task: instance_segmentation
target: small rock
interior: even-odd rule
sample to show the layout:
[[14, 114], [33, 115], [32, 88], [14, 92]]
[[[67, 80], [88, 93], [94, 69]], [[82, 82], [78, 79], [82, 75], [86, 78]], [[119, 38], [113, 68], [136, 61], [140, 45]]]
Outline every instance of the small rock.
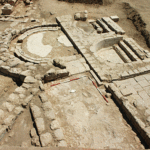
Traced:
[[42, 76], [39, 74], [38, 73], [35, 77], [35, 79], [40, 80], [41, 80]]
[[32, 21], [30, 22], [35, 22], [37, 20], [33, 18], [29, 19]]
[[4, 112], [1, 108], [0, 110], [0, 120], [3, 120], [4, 118]]
[[40, 80], [39, 83], [39, 87], [41, 91], [45, 91], [45, 89], [43, 84]]
[[37, 134], [35, 128], [33, 128], [30, 130], [30, 134], [32, 138], [37, 136]]
[[14, 113], [17, 115], [19, 115], [25, 110], [21, 107], [19, 106], [14, 109]]
[[32, 86], [29, 84], [23, 83], [22, 86], [23, 87], [27, 89], [31, 88]]
[[67, 147], [67, 145], [66, 141], [62, 140], [58, 142], [58, 147]]
[[11, 93], [13, 94], [10, 94], [7, 100], [7, 101], [12, 103], [15, 104], [19, 104], [19, 98], [18, 94], [17, 94]]
[[74, 18], [76, 20], [80, 20], [80, 13], [75, 13]]
[[60, 59], [55, 59], [54, 58], [53, 63], [56, 67], [62, 68], [60, 69], [65, 69], [66, 67], [64, 62]]
[[56, 129], [60, 128], [59, 122], [56, 120], [55, 120], [51, 122], [51, 128], [52, 130], [56, 130]]
[[26, 97], [24, 94], [19, 94], [19, 96], [22, 100], [23, 99]]
[[38, 69], [34, 66], [29, 66], [28, 69], [30, 70], [34, 70], [34, 71]]
[[26, 92], [26, 89], [22, 87], [19, 87], [15, 89], [14, 93], [23, 94], [27, 93]]
[[48, 101], [48, 102], [43, 103], [42, 107], [44, 111], [48, 110], [52, 110], [52, 106], [51, 102]]
[[56, 129], [58, 130], [54, 130], [54, 135], [57, 141], [58, 140], [59, 142], [59, 140], [63, 140], [64, 139], [64, 135], [62, 129]]
[[33, 77], [31, 76], [27, 76], [24, 81], [24, 83], [28, 83], [32, 84], [38, 81]]
[[55, 115], [53, 110], [48, 110], [50, 111], [45, 111], [44, 113], [45, 117], [47, 117], [50, 121], [55, 119]]
[[23, 101], [22, 106], [25, 107], [26, 107], [31, 100], [32, 100], [33, 96], [34, 95], [28, 95], [30, 96], [26, 97], [27, 98]]
[[43, 148], [44, 147], [45, 147], [49, 145], [50, 143], [51, 145], [52, 139], [53, 139], [51, 134], [48, 132], [47, 133], [40, 135], [40, 140]]
[[39, 96], [42, 102], [43, 103], [48, 101], [48, 99], [45, 93], [41, 93], [40, 95], [39, 93]]
[[38, 93], [39, 89], [37, 88], [33, 88], [32, 87], [31, 92], [32, 95], [36, 95]]
[[39, 138], [40, 137], [36, 136], [32, 138], [31, 143], [32, 145], [37, 146], [39, 147], [40, 145]]
[[8, 112], [11, 112], [14, 108], [15, 106], [11, 104], [8, 102], [4, 102], [2, 106], [8, 110]]
[[14, 122], [11, 121], [14, 121], [16, 117], [14, 115], [10, 115], [4, 120], [3, 124], [5, 125], [9, 125]]

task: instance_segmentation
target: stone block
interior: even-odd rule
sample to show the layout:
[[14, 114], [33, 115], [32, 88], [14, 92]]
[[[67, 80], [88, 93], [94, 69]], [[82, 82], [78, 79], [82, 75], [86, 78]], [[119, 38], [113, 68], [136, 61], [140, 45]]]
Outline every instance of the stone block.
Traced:
[[55, 119], [55, 115], [53, 110], [47, 110], [49, 111], [45, 111], [44, 114], [46, 118], [50, 120], [50, 121]]
[[146, 92], [145, 91], [142, 91], [138, 92], [139, 96], [145, 101], [150, 99], [150, 98]]
[[59, 122], [57, 120], [53, 120], [55, 121], [52, 121], [50, 126], [52, 130], [55, 130], [60, 128]]
[[61, 141], [59, 140], [64, 140], [64, 135], [62, 129], [57, 129], [55, 130], [54, 131], [54, 135], [56, 140]]
[[22, 104], [23, 107], [26, 107], [31, 100], [32, 100], [33, 96], [34, 95], [28, 95], [30, 96], [26, 97]]
[[14, 108], [15, 106], [8, 102], [5, 102], [1, 105], [9, 111], [7, 112], [11, 112]]
[[31, 102], [30, 106], [32, 113], [34, 119], [39, 118], [43, 115], [42, 114], [40, 108], [32, 103]]
[[114, 22], [118, 22], [119, 21], [119, 17], [117, 16], [110, 16], [110, 17]]
[[6, 4], [2, 7], [1, 11], [2, 9], [2, 14], [5, 15], [10, 15], [11, 14], [13, 10], [13, 6], [9, 5], [11, 4]]
[[42, 103], [44, 103], [48, 101], [48, 99], [45, 93], [41, 93], [40, 95], [39, 93], [40, 100], [41, 98]]
[[25, 110], [21, 107], [19, 106], [14, 109], [14, 113], [17, 115], [19, 115]]
[[42, 107], [44, 111], [51, 110], [52, 110], [52, 106], [51, 102], [48, 101], [48, 102], [43, 103]]
[[39, 135], [41, 135], [44, 130], [45, 132], [45, 128], [44, 119], [42, 118], [36, 118], [35, 121], [36, 127]]
[[5, 125], [9, 125], [13, 123], [16, 118], [14, 115], [9, 115], [5, 120], [4, 118], [3, 124]]
[[26, 78], [25, 76], [24, 83], [28, 83], [33, 84], [37, 82], [37, 81], [34, 77], [30, 76], [27, 76]]
[[11, 93], [13, 94], [10, 94], [7, 100], [7, 101], [12, 103], [13, 104], [19, 104], [19, 98], [18, 94], [17, 94]]
[[150, 86], [150, 83], [146, 80], [145, 79], [143, 80], [138, 82], [140, 86], [144, 88], [145, 87]]
[[52, 143], [53, 138], [52, 137], [51, 133], [47, 132], [48, 133], [42, 134], [40, 135], [40, 139], [42, 147], [45, 147]]
[[62, 140], [58, 142], [58, 147], [67, 147], [67, 145], [66, 141]]
[[3, 120], [4, 118], [4, 112], [1, 108], [0, 110], [0, 120]]
[[15, 89], [14, 93], [21, 94], [25, 94], [26, 93], [26, 89], [22, 87], [19, 87]]

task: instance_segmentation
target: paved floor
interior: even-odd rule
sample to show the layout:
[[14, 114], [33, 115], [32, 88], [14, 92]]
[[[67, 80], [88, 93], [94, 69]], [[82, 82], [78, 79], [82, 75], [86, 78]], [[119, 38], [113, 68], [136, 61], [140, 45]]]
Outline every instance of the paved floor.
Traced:
[[59, 121], [64, 131], [65, 137], [69, 147], [98, 148], [127, 148], [125, 149], [134, 148], [139, 148], [141, 145], [137, 136], [127, 124], [123, 117], [118, 108], [114, 103], [112, 99], [108, 98], [109, 103], [107, 104], [103, 98], [99, 93], [89, 78], [85, 77], [78, 80], [70, 82], [55, 86], [50, 88], [51, 83], [45, 84], [46, 92], [51, 100], [51, 102], [56, 113]]

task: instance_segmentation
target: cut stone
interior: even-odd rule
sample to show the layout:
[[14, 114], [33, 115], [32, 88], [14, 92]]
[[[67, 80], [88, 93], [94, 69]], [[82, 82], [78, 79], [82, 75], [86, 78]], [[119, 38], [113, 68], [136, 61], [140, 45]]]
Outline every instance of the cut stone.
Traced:
[[62, 129], [58, 129], [54, 131], [54, 135], [57, 141], [58, 140], [59, 141], [64, 139], [64, 135]]
[[62, 140], [58, 142], [58, 147], [67, 147], [67, 145], [66, 141]]
[[21, 114], [24, 110], [22, 107], [19, 106], [14, 109], [14, 113], [17, 115]]
[[39, 136], [45, 129], [44, 119], [42, 118], [37, 118], [36, 117], [35, 122], [38, 132]]
[[33, 88], [32, 87], [31, 92], [32, 95], [36, 95], [38, 93], [39, 89], [37, 88]]
[[50, 144], [51, 144], [53, 138], [52, 137], [51, 133], [47, 132], [47, 133], [40, 135], [40, 139], [42, 147], [45, 147], [49, 145]]
[[0, 120], [3, 120], [4, 118], [4, 112], [1, 108], [0, 110]]
[[11, 93], [13, 94], [10, 94], [7, 100], [7, 101], [12, 103], [13, 104], [18, 104], [19, 102], [19, 96], [17, 94]]
[[31, 138], [32, 137], [36, 137], [37, 135], [35, 128], [32, 128], [30, 131]]
[[43, 103], [42, 107], [44, 111], [48, 110], [52, 110], [52, 106], [51, 102], [48, 101], [48, 102]]
[[41, 100], [43, 103], [48, 101], [48, 99], [45, 93], [41, 93], [40, 95], [39, 93], [39, 96]]
[[31, 76], [27, 76], [24, 81], [24, 83], [28, 83], [32, 84], [38, 81], [33, 77]]
[[41, 112], [40, 108], [32, 103], [31, 102], [30, 106], [34, 119], [39, 118], [40, 118], [42, 113]]
[[8, 110], [8, 112], [11, 112], [14, 108], [15, 106], [11, 104], [8, 102], [4, 102], [2, 106]]
[[59, 122], [56, 120], [55, 120], [51, 122], [51, 128], [52, 130], [56, 130], [56, 129], [60, 128]]
[[16, 117], [14, 115], [10, 115], [4, 120], [3, 124], [5, 125], [9, 125], [13, 122], [11, 121], [14, 121]]
[[47, 117], [50, 121], [55, 119], [55, 115], [53, 110], [48, 110], [50, 111], [45, 111], [45, 114], [44, 112], [45, 117]]
[[26, 93], [26, 89], [22, 87], [19, 87], [15, 89], [14, 93], [25, 94]]

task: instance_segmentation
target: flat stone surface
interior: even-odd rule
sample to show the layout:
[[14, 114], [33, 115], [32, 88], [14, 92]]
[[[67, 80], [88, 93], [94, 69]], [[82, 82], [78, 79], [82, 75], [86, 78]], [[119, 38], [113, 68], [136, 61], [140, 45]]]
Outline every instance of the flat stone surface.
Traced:
[[59, 140], [63, 140], [64, 139], [64, 135], [62, 129], [57, 129], [54, 131], [54, 135], [57, 141], [58, 140], [59, 142]]
[[59, 42], [63, 44], [68, 47], [72, 46], [71, 42], [70, 42], [66, 36], [67, 35], [63, 35], [57, 38]]
[[35, 54], [41, 57], [45, 57], [51, 52], [52, 48], [52, 46], [48, 45], [44, 45], [42, 42], [43, 37], [45, 32], [41, 32], [43, 33], [37, 33], [30, 36], [27, 40], [27, 46], [28, 50], [30, 53]]
[[144, 87], [150, 86], [150, 84], [147, 80], [143, 80], [138, 82], [141, 86], [141, 87], [145, 88]]
[[[106, 102], [96, 89], [92, 82], [86, 76], [84, 78], [52, 87], [50, 87], [51, 83], [44, 84], [45, 88], [45, 92], [47, 93], [48, 98], [51, 102], [53, 108], [56, 113], [56, 117], [60, 123], [68, 148], [71, 145], [75, 147], [79, 146], [83, 147], [94, 148], [104, 148], [106, 145], [113, 148], [113, 143], [116, 143], [120, 148], [128, 144], [128, 142], [125, 142], [125, 139], [129, 139], [133, 136], [134, 138], [135, 136], [124, 123], [124, 120], [121, 113], [112, 100], [108, 98], [109, 103], [107, 106]], [[65, 80], [60, 80], [55, 83], [58, 83], [64, 81]], [[67, 80], [72, 79], [71, 78], [65, 79]], [[131, 140], [128, 140], [130, 144]], [[84, 75], [80, 75], [79, 77]]]
[[27, 76], [24, 81], [24, 83], [34, 83], [38, 81], [33, 77], [31, 76]]
[[44, 119], [42, 118], [36, 118], [35, 121], [38, 132], [38, 134], [41, 134], [45, 129]]

